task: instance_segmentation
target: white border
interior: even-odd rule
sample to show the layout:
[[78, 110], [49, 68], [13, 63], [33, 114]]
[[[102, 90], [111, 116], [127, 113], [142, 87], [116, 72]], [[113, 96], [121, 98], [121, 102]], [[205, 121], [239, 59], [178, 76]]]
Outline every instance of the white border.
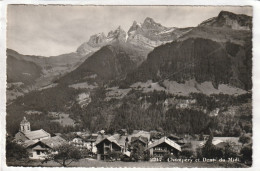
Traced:
[[[70, 170], [74, 169], [81, 170], [91, 169], [96, 170], [111, 170], [132, 169], [130, 168], [34, 168], [12, 167], [7, 167], [5, 161], [5, 137], [6, 129], [5, 131], [6, 122], [5, 124], [6, 108], [5, 104], [6, 100], [6, 96], [5, 92], [6, 88], [6, 25], [7, 4], [51, 4], [84, 5], [221, 5], [228, 5], [239, 6], [248, 5], [253, 6], [253, 79], [253, 147], [253, 167], [244, 169], [240, 168], [228, 169], [231, 170], [237, 170], [260, 171], [260, 126], [260, 83], [260, 61], [259, 56], [260, 58], [260, 23], [260, 2], [252, 0], [227, 0], [229, 1], [221, 0], [185, 0], [174, 0], [176, 1], [168, 0], [142, 0], [144, 1], [136, 0], [87, 0], [83, 1], [75, 0], [62, 0], [64, 1], [56, 0], [6, 0], [2, 1], [0, 0], [0, 98], [0, 145], [1, 155], [0, 166], [1, 164], [0, 170], [7, 171], [14, 171], [12, 170], [20, 171], [24, 169], [29, 170], [61, 170], [63, 169]], [[174, 168], [178, 170], [225, 170], [225, 168]], [[163, 170], [172, 170], [173, 168], [163, 168]], [[137, 170], [145, 170], [140, 168], [131, 168]], [[149, 168], [149, 170], [157, 170], [159, 169], [153, 168]]]

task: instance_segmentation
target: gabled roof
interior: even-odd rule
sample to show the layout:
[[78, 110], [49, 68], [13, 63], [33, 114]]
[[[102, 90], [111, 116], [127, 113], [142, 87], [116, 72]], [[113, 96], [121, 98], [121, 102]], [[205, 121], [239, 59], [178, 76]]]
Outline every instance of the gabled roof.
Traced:
[[47, 148], [45, 147], [49, 148], [53, 148], [58, 147], [58, 146], [63, 144], [67, 141], [59, 136], [54, 136], [56, 137], [47, 138], [49, 139], [44, 139], [40, 141], [34, 142], [36, 141], [31, 140], [25, 141], [23, 145], [23, 146], [27, 148], [30, 147], [34, 149], [39, 149], [39, 150]]
[[106, 135], [100, 135], [100, 133], [97, 137], [96, 141], [94, 142], [97, 144], [98, 144], [106, 138], [110, 136]]
[[148, 149], [149, 149], [159, 145], [163, 143], [165, 143], [178, 150], [179, 151], [181, 151], [181, 149], [180, 145], [179, 145], [173, 141], [169, 139], [166, 137], [162, 137], [162, 138], [156, 141], [149, 145], [148, 146], [147, 150]]
[[125, 144], [127, 136], [118, 134], [115, 134], [110, 137], [113, 137], [120, 146], [125, 146]]
[[59, 146], [67, 142], [66, 141], [66, 140], [59, 136], [54, 136], [56, 137], [53, 137], [46, 139], [41, 140], [43, 143], [52, 148], [58, 147]]
[[36, 145], [36, 146], [32, 148], [35, 150], [48, 150], [46, 148], [39, 146], [41, 145]]
[[112, 142], [121, 147], [119, 143], [117, 141], [115, 137], [111, 136], [107, 138], [110, 142]]
[[27, 141], [23, 144], [24, 147], [29, 148], [33, 148], [37, 147], [38, 148], [42, 148], [46, 149], [47, 148], [51, 148], [51, 147], [41, 141], [34, 142], [34, 141], [29, 140]]
[[148, 144], [148, 139], [149, 138], [140, 136], [138, 137], [132, 137], [131, 139], [131, 143], [137, 141], [138, 140], [144, 143], [144, 144]]
[[41, 138], [50, 136], [51, 135], [42, 129], [39, 130], [32, 131], [26, 132], [22, 132], [28, 139], [32, 140]]
[[97, 145], [101, 143], [102, 142], [107, 139], [109, 141], [115, 144], [121, 148], [120, 144], [118, 143], [115, 137], [111, 136], [109, 137], [107, 137], [103, 139], [99, 142], [95, 145]]
[[28, 147], [36, 143], [35, 141], [31, 140], [27, 140], [22, 144], [24, 147]]

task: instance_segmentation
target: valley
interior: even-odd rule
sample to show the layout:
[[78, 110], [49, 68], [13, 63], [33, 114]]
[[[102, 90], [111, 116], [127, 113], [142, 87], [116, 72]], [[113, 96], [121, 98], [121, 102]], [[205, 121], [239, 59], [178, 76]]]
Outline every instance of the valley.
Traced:
[[[105, 34], [101, 33], [90, 36], [89, 40], [83, 43], [72, 53], [49, 57], [23, 55], [11, 49], [7, 49], [7, 74], [8, 78], [7, 99], [7, 132], [12, 134], [18, 131], [18, 123], [24, 115], [31, 120], [35, 120], [37, 124], [31, 126], [36, 129], [40, 126], [49, 132], [87, 130], [94, 132], [103, 129], [109, 132], [120, 129], [162, 130], [169, 133], [173, 132], [179, 134], [191, 134], [208, 133], [211, 128], [218, 136], [237, 136], [243, 132], [252, 133], [252, 78], [252, 28], [251, 17], [223, 11], [217, 16], [203, 22], [196, 27], [179, 28], [175, 27], [165, 27], [148, 17], [141, 23], [134, 21], [127, 32], [120, 27]], [[60, 122], [51, 122], [47, 112], [65, 113], [75, 124], [64, 124]], [[38, 111], [42, 113], [36, 116], [29, 115], [26, 111]]]

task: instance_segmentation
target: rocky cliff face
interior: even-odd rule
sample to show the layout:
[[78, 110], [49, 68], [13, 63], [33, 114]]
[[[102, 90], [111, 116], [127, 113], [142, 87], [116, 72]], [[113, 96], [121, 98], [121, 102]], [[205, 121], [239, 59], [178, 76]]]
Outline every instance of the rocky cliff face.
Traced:
[[88, 42], [83, 43], [77, 50], [77, 54], [78, 53], [83, 56], [91, 52], [95, 52], [96, 51], [102, 47], [106, 45], [111, 44], [115, 42], [125, 42], [126, 40], [126, 32], [119, 26], [116, 30], [112, 31], [110, 31], [106, 37], [104, 33], [102, 33], [96, 34], [91, 36]]
[[155, 22], [152, 18], [147, 17], [143, 23], [137, 23], [135, 20], [127, 33], [120, 27], [113, 31], [110, 31], [107, 36], [103, 33], [96, 34], [90, 37], [89, 41], [82, 44], [76, 51], [81, 55], [85, 55], [91, 52], [97, 51], [101, 47], [111, 44], [115, 42], [126, 42], [130, 46], [134, 46], [138, 47], [142, 49], [147, 49], [152, 50], [153, 48], [168, 42], [170, 42], [185, 34], [191, 30], [191, 28], [183, 28], [183, 29], [172, 27], [167, 27], [163, 26], [159, 23]]
[[252, 30], [252, 17], [246, 15], [236, 14], [226, 11], [221, 11], [218, 16], [205, 21], [199, 25], [202, 26], [211, 26], [218, 27], [231, 28], [235, 30]]
[[143, 23], [138, 23], [134, 21], [128, 32], [128, 37], [127, 42], [131, 44], [133, 44], [137, 46], [142, 46], [153, 49], [153, 48], [168, 42], [170, 42], [177, 39], [177, 38], [191, 30], [191, 28], [181, 29], [173, 27], [168, 27], [170, 28], [160, 25], [162, 24], [157, 23], [151, 18], [147, 17], [144, 21]]

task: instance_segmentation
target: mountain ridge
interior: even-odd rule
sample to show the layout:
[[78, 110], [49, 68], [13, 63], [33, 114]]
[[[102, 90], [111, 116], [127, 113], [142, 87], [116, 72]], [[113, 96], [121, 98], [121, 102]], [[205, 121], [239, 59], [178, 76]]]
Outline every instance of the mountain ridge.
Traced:
[[[128, 35], [124, 35], [122, 31], [117, 32], [113, 31], [106, 35], [102, 33], [91, 39], [94, 43], [103, 44], [108, 37], [117, 40], [104, 45], [88, 56], [84, 56], [79, 64], [65, 74], [57, 77], [50, 86], [30, 92], [15, 100], [7, 106], [7, 132], [16, 133], [19, 129], [19, 123], [17, 119], [27, 115], [28, 111], [43, 112], [39, 117], [30, 116], [36, 125], [43, 120], [42, 127], [56, 132], [62, 129], [58, 124], [50, 128], [50, 123], [49, 112], [57, 112], [68, 113], [77, 124], [72, 131], [85, 130], [97, 131], [103, 129], [111, 131], [123, 128], [130, 129], [155, 130], [154, 129], [183, 134], [198, 134], [208, 132], [212, 129], [218, 136], [238, 136], [244, 132], [252, 132], [252, 30], [239, 27], [232, 26], [232, 22], [244, 26], [243, 22], [239, 22], [240, 17], [234, 17], [230, 14], [232, 20], [223, 20], [223, 16], [230, 16], [222, 12], [221, 17], [211, 19], [196, 27], [190, 28], [166, 28], [148, 17], [143, 27], [141, 23], [134, 22]], [[171, 42], [161, 44], [154, 48], [151, 44], [156, 38], [162, 42], [167, 40]], [[119, 40], [118, 34], [124, 38]], [[69, 69], [64, 66], [63, 71]], [[124, 41], [125, 36], [129, 39]]]

